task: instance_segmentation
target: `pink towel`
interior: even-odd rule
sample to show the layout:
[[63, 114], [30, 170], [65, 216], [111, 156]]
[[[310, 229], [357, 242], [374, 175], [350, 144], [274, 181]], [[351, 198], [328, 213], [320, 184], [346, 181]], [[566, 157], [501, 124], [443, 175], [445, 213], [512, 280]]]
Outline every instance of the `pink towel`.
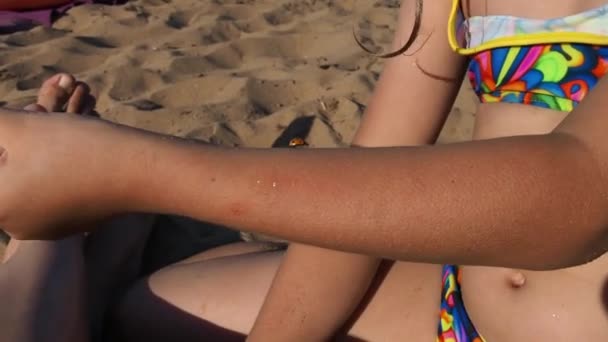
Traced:
[[21, 30], [26, 30], [38, 25], [50, 26], [54, 20], [76, 5], [93, 3], [114, 4], [127, 2], [124, 0], [74, 0], [69, 3], [55, 8], [27, 11], [0, 11], [0, 34], [5, 33], [10, 33]]

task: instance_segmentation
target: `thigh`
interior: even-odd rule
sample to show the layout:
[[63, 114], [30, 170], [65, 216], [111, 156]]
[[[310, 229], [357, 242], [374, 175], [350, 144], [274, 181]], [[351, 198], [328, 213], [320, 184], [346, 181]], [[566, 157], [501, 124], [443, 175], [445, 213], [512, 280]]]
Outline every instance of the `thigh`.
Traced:
[[[162, 270], [142, 281], [132, 290], [122, 303], [118, 316], [121, 329], [129, 340], [140, 340], [151, 337], [184, 341], [195, 340], [242, 340], [252, 327], [284, 254], [276, 251], [223, 257], [202, 261], [175, 265]], [[386, 263], [380, 272], [366, 299], [347, 327], [342, 340], [388, 340], [433, 341], [436, 337], [441, 286], [440, 267], [407, 263]]]
[[150, 340], [201, 341], [242, 341], [252, 326], [282, 259], [283, 252], [279, 251], [270, 252], [257, 249], [255, 245], [238, 244], [209, 251], [194, 258], [201, 261], [183, 262], [167, 267], [138, 282], [127, 294], [118, 307], [115, 317], [114, 323], [124, 339], [129, 341]]
[[345, 328], [345, 332], [340, 336], [339, 341], [402, 341], [421, 342], [436, 341], [441, 297], [441, 266], [425, 264], [402, 262], [387, 262], [382, 264], [374, 281], [359, 308]]

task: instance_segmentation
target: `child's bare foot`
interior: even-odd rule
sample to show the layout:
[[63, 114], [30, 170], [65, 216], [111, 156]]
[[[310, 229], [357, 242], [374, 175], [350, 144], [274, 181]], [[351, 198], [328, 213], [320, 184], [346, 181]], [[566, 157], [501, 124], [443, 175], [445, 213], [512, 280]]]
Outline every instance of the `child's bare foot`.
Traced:
[[63, 112], [79, 114], [88, 114], [93, 111], [95, 104], [95, 99], [90, 93], [90, 89], [87, 84], [75, 80], [73, 76], [66, 74], [57, 74], [44, 82], [39, 91], [36, 103], [25, 107], [25, 110], [37, 112]]

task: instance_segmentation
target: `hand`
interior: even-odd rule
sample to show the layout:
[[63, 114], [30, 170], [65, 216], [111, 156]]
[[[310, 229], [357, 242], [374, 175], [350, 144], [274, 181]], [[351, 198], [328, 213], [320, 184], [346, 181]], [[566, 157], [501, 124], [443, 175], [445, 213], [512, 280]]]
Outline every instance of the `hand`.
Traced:
[[113, 126], [100, 120], [67, 113], [46, 113], [59, 111], [65, 108], [69, 112], [80, 114], [91, 109], [92, 104], [87, 85], [77, 82], [69, 75], [62, 74], [45, 81], [40, 91], [37, 104], [26, 107], [26, 111], [0, 109], [0, 203], [0, 227], [12, 236], [22, 239], [40, 239], [61, 237], [75, 231], [80, 223], [112, 214], [116, 207], [109, 195], [121, 184], [110, 183], [119, 170], [110, 166], [115, 159], [117, 146]]

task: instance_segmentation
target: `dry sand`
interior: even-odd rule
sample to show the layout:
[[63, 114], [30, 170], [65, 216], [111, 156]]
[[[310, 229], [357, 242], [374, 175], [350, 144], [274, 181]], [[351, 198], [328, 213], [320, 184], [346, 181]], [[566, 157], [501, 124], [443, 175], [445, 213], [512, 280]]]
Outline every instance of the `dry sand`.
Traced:
[[[0, 105], [20, 107], [32, 101], [42, 80], [59, 71], [73, 73], [90, 84], [98, 98], [98, 112], [105, 119], [150, 130], [232, 146], [271, 147], [280, 136], [279, 144], [294, 135], [307, 133], [306, 140], [313, 147], [347, 146], [352, 137], [382, 66], [382, 61], [367, 54], [353, 41], [352, 28], [374, 3], [359, 0], [356, 7], [350, 1], [310, 0], [139, 0], [115, 7], [93, 5], [74, 8], [50, 29], [39, 27], [29, 31], [0, 36]], [[468, 139], [471, 134], [475, 102], [469, 89], [464, 86], [441, 137], [441, 143]], [[404, 92], [412, 85], [403, 82]]]

